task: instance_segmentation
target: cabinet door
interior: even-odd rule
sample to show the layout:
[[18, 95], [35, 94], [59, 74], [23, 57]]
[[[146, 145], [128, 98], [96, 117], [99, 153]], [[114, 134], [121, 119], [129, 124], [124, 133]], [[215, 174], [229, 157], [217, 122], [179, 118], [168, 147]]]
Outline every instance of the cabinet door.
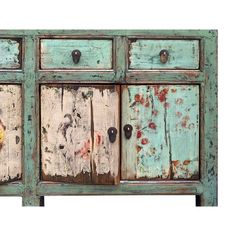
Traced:
[[6, 85], [1, 84], [0, 87], [0, 183], [8, 182], [21, 179], [22, 175], [21, 160], [22, 162], [22, 119], [21, 115], [22, 107], [22, 102], [21, 85]]
[[70, 182], [89, 184], [115, 184], [119, 182], [119, 108], [119, 86], [111, 85], [84, 86], [80, 85], [67, 85], [45, 85], [41, 86], [41, 147], [42, 179], [44, 180]]
[[123, 86], [122, 93], [122, 179], [134, 180], [137, 179], [198, 179], [199, 175], [199, 85], [129, 85]]

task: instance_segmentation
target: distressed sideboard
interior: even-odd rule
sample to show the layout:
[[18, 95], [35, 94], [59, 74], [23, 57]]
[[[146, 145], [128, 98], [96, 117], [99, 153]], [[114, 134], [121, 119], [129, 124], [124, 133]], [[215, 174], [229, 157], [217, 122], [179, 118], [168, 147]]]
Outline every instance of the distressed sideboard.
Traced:
[[24, 206], [44, 206], [44, 196], [53, 195], [109, 195], [182, 194], [196, 195], [196, 206], [217, 206], [217, 30], [53, 30], [0, 30], [0, 196], [22, 196]]

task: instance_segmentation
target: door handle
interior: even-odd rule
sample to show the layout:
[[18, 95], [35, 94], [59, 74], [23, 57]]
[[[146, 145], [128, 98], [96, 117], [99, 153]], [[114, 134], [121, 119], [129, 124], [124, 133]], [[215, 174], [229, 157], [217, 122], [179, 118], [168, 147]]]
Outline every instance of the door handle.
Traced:
[[131, 135], [132, 137], [132, 132], [133, 128], [132, 125], [128, 124], [126, 124], [123, 128], [125, 135], [126, 138], [129, 139], [130, 139]]
[[113, 143], [115, 142], [117, 134], [117, 129], [114, 127], [110, 127], [107, 132], [109, 137], [110, 142]]

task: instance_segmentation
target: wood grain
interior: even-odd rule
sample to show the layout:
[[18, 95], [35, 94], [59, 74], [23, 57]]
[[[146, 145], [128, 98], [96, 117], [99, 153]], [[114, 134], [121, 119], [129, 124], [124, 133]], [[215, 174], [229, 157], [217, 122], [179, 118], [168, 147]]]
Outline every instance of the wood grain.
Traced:
[[[106, 39], [108, 40], [96, 40], [82, 39], [78, 40], [74, 39], [68, 39], [64, 40], [58, 39], [41, 39], [41, 69], [112, 69], [112, 40]], [[71, 52], [76, 49], [81, 52], [81, 58], [78, 64], [73, 63]]]
[[123, 131], [122, 138], [122, 179], [192, 179], [198, 179], [199, 157], [199, 87], [195, 85], [128, 85], [122, 90], [122, 127], [126, 124], [131, 124], [133, 128], [133, 132], [130, 139], [126, 139]]
[[0, 183], [12, 181], [21, 179], [22, 171], [21, 167], [22, 149], [22, 124], [21, 111], [22, 107], [21, 86], [17, 85], [0, 85]]
[[42, 163], [43, 179], [48, 180], [83, 183], [92, 183], [96, 184], [117, 183], [119, 164], [119, 133], [115, 143], [110, 143], [107, 132], [109, 127], [119, 127], [119, 116], [118, 112], [119, 106], [119, 93], [114, 85], [94, 86], [63, 85], [53, 86], [41, 86], [41, 143]]

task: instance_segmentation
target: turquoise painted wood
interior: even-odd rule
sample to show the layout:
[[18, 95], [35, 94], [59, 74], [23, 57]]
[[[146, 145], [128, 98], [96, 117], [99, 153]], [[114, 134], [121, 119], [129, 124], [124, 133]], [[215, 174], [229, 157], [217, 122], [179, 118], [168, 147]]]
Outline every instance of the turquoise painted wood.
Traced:
[[15, 39], [10, 39], [0, 38], [0, 69], [19, 69], [21, 66], [21, 54], [20, 50], [21, 46], [19, 41]]
[[[199, 69], [199, 40], [154, 40], [140, 39], [130, 40], [129, 59], [130, 62], [129, 67], [131, 69], [151, 70], [156, 69]], [[162, 63], [160, 59], [160, 55], [161, 50], [167, 50], [169, 54], [168, 59], [166, 63]]]
[[[112, 40], [110, 39], [103, 40], [101, 39], [66, 39], [65, 40], [61, 39], [41, 39], [40, 50], [41, 48], [41, 69], [112, 69]], [[73, 62], [72, 55], [71, 55], [73, 50], [78, 50], [82, 53], [79, 61], [77, 64]]]
[[[23, 126], [22, 139], [22, 179], [9, 183], [0, 184], [0, 196], [22, 196], [23, 206], [38, 206], [43, 205], [43, 196], [52, 195], [94, 195], [103, 194], [110, 195], [117, 194], [121, 195], [131, 194], [135, 195], [152, 194], [187, 194], [196, 195], [196, 204], [202, 206], [217, 206], [218, 195], [217, 190], [217, 30], [0, 30], [0, 38], [4, 44], [10, 40], [19, 43], [19, 54], [16, 68], [5, 65], [0, 68], [0, 86], [7, 85], [19, 85], [22, 89], [23, 109], [22, 122]], [[164, 88], [185, 87], [191, 89], [179, 94], [188, 100], [180, 108], [184, 112], [188, 113], [187, 108], [191, 108], [189, 116], [193, 122], [186, 118], [182, 125], [197, 124], [191, 129], [183, 129], [181, 124], [181, 130], [173, 129], [173, 123], [178, 121], [174, 111], [178, 106], [172, 106], [166, 113], [169, 124], [166, 128], [172, 131], [171, 142], [172, 161], [168, 163], [172, 174], [165, 179], [155, 178], [152, 174], [148, 177], [143, 177], [143, 168], [139, 173], [139, 179], [122, 180], [116, 185], [87, 185], [53, 182], [43, 180], [41, 175], [40, 134], [40, 94], [39, 83], [49, 85], [67, 83], [87, 86], [97, 84], [113, 84], [122, 87], [123, 93], [128, 87], [137, 86], [147, 88], [148, 85], [161, 88], [161, 92]], [[40, 68], [40, 40], [99, 40], [97, 39], [111, 42], [105, 50], [110, 50], [111, 60], [107, 60], [107, 68], [97, 68], [94, 60], [94, 67], [82, 68], [72, 68], [66, 62], [66, 68]], [[186, 42], [199, 42], [193, 51], [188, 48], [186, 55], [190, 55], [189, 60], [184, 62], [188, 66], [175, 67], [179, 62], [183, 63], [182, 57], [175, 57], [175, 66], [167, 67], [173, 55], [174, 50], [170, 50], [169, 61], [162, 67], [155, 68], [155, 64], [147, 68], [131, 68], [130, 53], [131, 44], [135, 43], [141, 40], [148, 40], [169, 42], [178, 40]], [[190, 146], [184, 145], [183, 154], [177, 147], [178, 142], [172, 139], [173, 135], [179, 135], [181, 142], [189, 142]], [[144, 129], [147, 135], [152, 139], [156, 132], [152, 123], [149, 135], [148, 129]], [[176, 95], [166, 96], [169, 104], [176, 100]], [[194, 151], [187, 148], [194, 144], [199, 146], [199, 152]], [[199, 106], [198, 117], [193, 115], [197, 106]], [[120, 117], [129, 115], [121, 113], [125, 104], [121, 105]], [[121, 135], [121, 141], [123, 141], [123, 127], [118, 131]], [[4, 54], [0, 54], [1, 61], [8, 52], [4, 49]], [[188, 160], [186, 157], [189, 150], [192, 154]], [[152, 158], [145, 163], [155, 163]], [[197, 145], [197, 134], [200, 138]], [[191, 55], [195, 58], [199, 57], [195, 62]], [[124, 99], [120, 95], [120, 103]], [[146, 51], [145, 46], [140, 51]], [[152, 173], [155, 168], [151, 165]], [[189, 102], [190, 96], [193, 103]], [[153, 62], [157, 61], [154, 56]], [[5, 104], [2, 100], [0, 104]], [[192, 131], [196, 128], [196, 133]], [[186, 134], [189, 138], [184, 138]], [[160, 118], [159, 122], [163, 122]]]
[[133, 125], [133, 132], [131, 138], [127, 140], [123, 132], [122, 139], [122, 179], [198, 179], [199, 175], [199, 89], [197, 85], [129, 85], [123, 89], [122, 96], [122, 128], [127, 124]]

